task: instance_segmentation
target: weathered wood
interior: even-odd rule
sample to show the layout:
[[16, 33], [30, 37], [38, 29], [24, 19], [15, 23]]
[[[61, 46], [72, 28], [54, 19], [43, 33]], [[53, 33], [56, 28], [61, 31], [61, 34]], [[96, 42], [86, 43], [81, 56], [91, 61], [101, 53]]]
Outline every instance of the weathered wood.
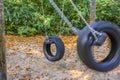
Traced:
[[5, 37], [4, 24], [4, 9], [3, 0], [0, 0], [0, 80], [7, 80], [6, 66], [6, 62], [5, 53]]
[[96, 0], [90, 0], [90, 23], [94, 22], [96, 17]]

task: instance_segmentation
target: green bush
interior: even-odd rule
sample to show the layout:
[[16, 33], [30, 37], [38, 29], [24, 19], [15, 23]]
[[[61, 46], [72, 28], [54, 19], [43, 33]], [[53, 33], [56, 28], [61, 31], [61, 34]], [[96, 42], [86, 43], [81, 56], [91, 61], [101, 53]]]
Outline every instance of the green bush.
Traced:
[[22, 26], [17, 29], [19, 35], [23, 36], [27, 36], [25, 35], [30, 36], [36, 35], [37, 30], [34, 28], [33, 28], [26, 26]]
[[110, 21], [115, 23], [120, 26], [120, 4], [119, 0], [97, 0], [97, 12], [96, 10], [97, 14], [97, 20], [101, 20]]
[[[18, 35], [25, 36], [30, 36], [38, 34], [41, 35], [73, 35], [73, 33], [69, 27], [67, 26], [65, 22], [61, 20], [60, 16], [58, 14], [53, 8], [49, 2], [49, 0], [4, 0], [5, 8], [5, 18], [6, 34]], [[97, 0], [97, 15], [96, 19], [97, 21], [101, 20], [105, 20], [113, 22], [117, 24], [118, 25], [120, 25], [120, 7], [119, 9], [120, 5], [119, 0]], [[64, 11], [65, 14], [68, 18], [73, 24], [75, 26], [80, 29], [82, 29], [85, 25], [78, 15], [74, 9], [71, 5], [69, 0], [65, 0]], [[82, 15], [84, 16], [88, 23], [89, 21], [89, 12], [90, 12], [89, 8], [90, 0], [73, 0], [79, 9], [81, 12], [82, 10]], [[62, 10], [63, 0], [55, 0], [55, 1], [59, 6]]]

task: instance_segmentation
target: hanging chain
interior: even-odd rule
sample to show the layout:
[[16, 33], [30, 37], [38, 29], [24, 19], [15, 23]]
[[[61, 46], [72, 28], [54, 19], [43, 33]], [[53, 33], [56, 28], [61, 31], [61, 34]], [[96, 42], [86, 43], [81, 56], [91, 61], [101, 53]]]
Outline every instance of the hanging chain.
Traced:
[[[41, 1], [42, 5], [42, 13], [44, 17], [44, 20], [45, 18], [45, 14], [44, 7], [43, 0]], [[44, 21], [44, 25], [45, 33], [46, 38], [48, 36], [47, 33], [48, 35], [47, 29], [45, 24], [45, 20]]]
[[[80, 31], [79, 29], [75, 28], [72, 24], [64, 14], [56, 4], [54, 1], [55, 0], [49, 0], [52, 5], [61, 17], [73, 31], [76, 35], [78, 35]], [[99, 40], [98, 39], [96, 35], [97, 33], [97, 35], [101, 35], [101, 33], [95, 30], [90, 26], [82, 15], [81, 13], [73, 2], [72, 0], [70, 0], [70, 1], [72, 5], [78, 13], [81, 18], [87, 26], [92, 34], [94, 36], [95, 40]]]
[[73, 26], [72, 24], [64, 14], [56, 4], [53, 0], [49, 0], [52, 5], [61, 17], [67, 24], [72, 30], [74, 33], [74, 34], [78, 35], [80, 31], [80, 30]]
[[87, 26], [96, 40], [97, 40], [97, 38], [96, 34], [101, 35], [101, 33], [93, 29], [87, 22], [81, 13], [76, 6], [72, 0], [70, 0], [70, 1], [72, 5], [79, 15], [84, 22]]
[[[63, 26], [62, 22], [63, 24], [63, 19], [61, 17], [60, 24], [60, 29], [59, 36], [61, 33], [61, 26]], [[62, 14], [64, 12], [65, 2], [65, 0], [63, 0], [62, 5]]]

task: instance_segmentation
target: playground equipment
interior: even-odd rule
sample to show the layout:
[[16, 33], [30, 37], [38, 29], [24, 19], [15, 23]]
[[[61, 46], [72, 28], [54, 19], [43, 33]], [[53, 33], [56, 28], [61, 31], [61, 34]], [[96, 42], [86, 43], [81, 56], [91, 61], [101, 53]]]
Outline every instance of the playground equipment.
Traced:
[[[94, 22], [90, 24], [88, 24], [86, 20], [84, 18], [81, 13], [76, 6], [72, 0], [70, 0], [70, 1], [72, 5], [79, 15], [86, 25], [86, 27], [81, 30], [80, 30], [72, 25], [72, 24], [67, 18], [54, 1], [55, 0], [49, 0], [51, 4], [55, 9], [61, 17], [67, 24], [78, 37], [77, 44], [77, 48], [78, 54], [80, 58], [88, 67], [98, 71], [104, 72], [105, 71], [109, 71], [115, 68], [119, 65], [120, 61], [120, 42], [119, 40], [120, 36], [120, 32], [119, 27], [114, 24], [113, 23], [104, 21]], [[43, 48], [45, 56], [46, 56], [48, 60], [53, 61], [57, 61], [61, 59], [64, 55], [64, 44], [60, 38], [55, 36], [50, 36], [45, 40]], [[111, 41], [111, 46], [112, 46], [110, 51], [107, 57], [101, 61], [97, 62], [94, 58], [92, 52], [93, 54], [92, 47], [92, 46], [97, 45], [97, 46], [101, 46], [104, 42], [106, 39], [108, 35]], [[51, 51], [51, 45], [54, 44], [56, 45], [56, 51], [57, 49], [55, 56]]]

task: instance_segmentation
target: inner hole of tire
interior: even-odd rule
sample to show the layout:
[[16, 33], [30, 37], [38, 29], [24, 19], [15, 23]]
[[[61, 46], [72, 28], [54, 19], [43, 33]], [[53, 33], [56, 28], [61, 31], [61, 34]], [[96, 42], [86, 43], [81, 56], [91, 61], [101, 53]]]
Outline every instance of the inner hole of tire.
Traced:
[[50, 46], [50, 50], [52, 55], [55, 56], [57, 52], [57, 49], [55, 44], [53, 42]]
[[108, 35], [104, 43], [102, 43], [104, 44], [100, 46], [94, 45], [92, 47], [93, 56], [96, 61], [96, 62], [100, 62], [104, 60], [109, 54], [111, 50], [111, 45], [112, 47], [111, 41], [109, 36]]

